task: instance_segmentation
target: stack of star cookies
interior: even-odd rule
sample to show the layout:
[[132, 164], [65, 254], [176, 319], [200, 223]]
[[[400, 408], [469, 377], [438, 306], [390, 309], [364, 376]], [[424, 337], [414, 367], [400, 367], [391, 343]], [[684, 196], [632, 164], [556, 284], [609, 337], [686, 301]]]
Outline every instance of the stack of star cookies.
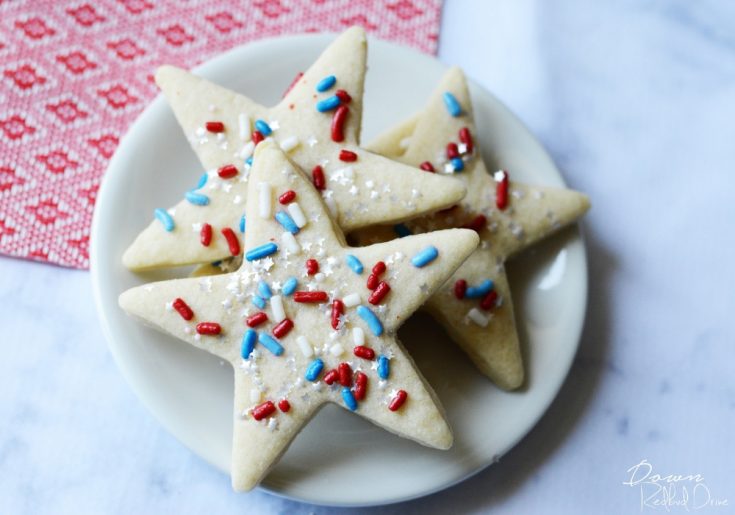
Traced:
[[[511, 170], [486, 170], [479, 149], [466, 82], [460, 70], [449, 70], [424, 110], [364, 147], [359, 144], [367, 45], [363, 30], [354, 27], [338, 37], [303, 75], [299, 75], [278, 105], [266, 108], [239, 94], [173, 67], [162, 67], [155, 76], [205, 171], [197, 184], [181, 188], [183, 200], [169, 209], [155, 209], [153, 222], [142, 231], [123, 256], [123, 264], [134, 271], [198, 264], [192, 277], [141, 285], [121, 294], [119, 304], [128, 314], [232, 364], [235, 377], [234, 433], [232, 479], [235, 490], [248, 490], [257, 485], [304, 425], [325, 403], [333, 402], [401, 436], [441, 450], [452, 446], [452, 433], [435, 394], [396, 337], [397, 328], [415, 311], [425, 307], [440, 321], [477, 367], [502, 389], [514, 389], [523, 383], [524, 372], [504, 263], [507, 258], [580, 217], [588, 208], [587, 197], [574, 191], [514, 183]], [[358, 246], [348, 246], [346, 232]]]

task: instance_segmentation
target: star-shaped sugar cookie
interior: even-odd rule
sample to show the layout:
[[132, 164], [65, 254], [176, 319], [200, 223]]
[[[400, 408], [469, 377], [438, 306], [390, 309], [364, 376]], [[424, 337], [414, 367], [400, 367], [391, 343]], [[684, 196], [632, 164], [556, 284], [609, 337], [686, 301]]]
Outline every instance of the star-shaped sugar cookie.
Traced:
[[[212, 262], [232, 255], [232, 239], [241, 240], [246, 224], [244, 217], [247, 183], [255, 146], [264, 139], [271, 138], [311, 177], [341, 227], [347, 231], [378, 223], [386, 223], [409, 218], [451, 205], [465, 194], [462, 182], [447, 177], [427, 176], [416, 169], [369, 152], [359, 146], [359, 138], [367, 45], [364, 30], [352, 27], [336, 39], [274, 108], [264, 107], [245, 97], [175, 67], [165, 66], [156, 71], [156, 79], [206, 172], [196, 186], [185, 194], [183, 200], [171, 209], [156, 209], [154, 220], [137, 238], [123, 256], [124, 265], [133, 270]], [[256, 69], [242, 73], [258, 73]]]
[[369, 148], [400, 161], [440, 174], [449, 174], [463, 181], [468, 191], [467, 196], [453, 208], [397, 226], [394, 230], [383, 228], [373, 228], [357, 232], [356, 237], [362, 243], [384, 241], [409, 232], [418, 233], [454, 227], [475, 228], [481, 239], [481, 245], [426, 305], [483, 373], [504, 389], [518, 388], [524, 380], [524, 371], [509, 288], [504, 268], [505, 259], [576, 220], [589, 209], [589, 201], [585, 195], [571, 190], [522, 184], [510, 180], [507, 171], [488, 172], [479, 151], [470, 97], [464, 75], [457, 67], [448, 71], [423, 112], [400, 124], [377, 139]]
[[397, 328], [424, 302], [474, 250], [480, 240], [472, 230], [451, 229], [359, 248], [348, 248], [317, 190], [272, 141], [256, 148], [246, 205], [247, 225], [243, 264], [237, 271], [217, 276], [171, 280], [136, 287], [121, 294], [119, 304], [126, 312], [188, 343], [231, 362], [235, 372], [234, 436], [231, 480], [236, 490], [248, 490], [256, 486], [303, 426], [326, 402], [334, 402], [397, 434], [435, 448], [446, 449], [452, 445], [452, 435], [431, 387], [427, 385], [396, 337]]

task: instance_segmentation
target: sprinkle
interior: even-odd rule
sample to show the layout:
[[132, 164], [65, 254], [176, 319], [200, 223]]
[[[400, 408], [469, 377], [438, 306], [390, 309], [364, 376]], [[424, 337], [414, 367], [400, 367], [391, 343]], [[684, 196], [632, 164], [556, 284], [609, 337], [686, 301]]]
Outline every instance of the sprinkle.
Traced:
[[399, 390], [394, 397], [390, 402], [389, 406], [389, 410], [394, 411], [394, 412], [401, 408], [401, 407], [405, 402], [408, 396], [407, 392], [403, 390]]
[[196, 332], [201, 335], [219, 335], [221, 332], [221, 327], [219, 323], [213, 322], [202, 322], [196, 325]]
[[391, 289], [388, 283], [384, 281], [380, 281], [380, 282], [370, 295], [368, 299], [368, 303], [375, 305], [379, 304], [385, 296], [389, 293]]
[[269, 286], [264, 280], [260, 280], [257, 287], [260, 295], [262, 297], [265, 299], [270, 299], [272, 296], [272, 292]]
[[236, 166], [232, 164], [228, 164], [223, 166], [219, 168], [217, 172], [219, 177], [225, 179], [229, 179], [236, 176], [238, 174], [238, 170]]
[[250, 356], [254, 348], [257, 340], [257, 332], [252, 329], [248, 329], [243, 336], [241, 347], [241, 358], [247, 360]]
[[274, 327], [272, 331], [274, 336], [281, 338], [290, 332], [294, 325], [290, 319], [286, 318], [279, 323]]
[[298, 291], [293, 294], [293, 298], [294, 302], [303, 303], [322, 303], [328, 301], [328, 294], [324, 291]]
[[335, 95], [324, 99], [316, 103], [316, 107], [317, 111], [322, 112], [326, 112], [334, 109], [338, 107], [341, 103], [341, 101], [339, 97]]
[[373, 311], [366, 307], [362, 305], [357, 307], [357, 313], [367, 324], [372, 333], [376, 336], [380, 336], [383, 332], [383, 328], [382, 324], [378, 318]]
[[357, 154], [354, 152], [345, 149], [341, 149], [339, 155], [339, 160], [343, 161], [344, 162], [355, 162], [358, 158]]
[[272, 130], [270, 126], [263, 120], [259, 119], [255, 121], [255, 126], [256, 130], [266, 137], [272, 134]]
[[454, 294], [457, 299], [463, 299], [465, 296], [467, 288], [467, 281], [463, 279], [460, 279], [455, 282], [454, 287]]
[[382, 261], [378, 261], [373, 267], [372, 269], [372, 273], [377, 275], [378, 276], [379, 276], [385, 272], [387, 268], [386, 264]]
[[368, 289], [373, 290], [377, 287], [380, 281], [379, 277], [375, 273], [371, 273], [368, 277], [366, 285]]
[[244, 113], [239, 113], [238, 117], [239, 137], [244, 140], [249, 135], [250, 131], [250, 118]]
[[450, 160], [452, 167], [453, 171], [456, 172], [460, 172], [465, 169], [464, 168], [464, 163], [462, 159], [458, 157], [455, 157]]
[[467, 314], [468, 318], [478, 325], [482, 327], [486, 327], [489, 322], [489, 318], [476, 308], [471, 308]]
[[266, 313], [262, 312], [258, 312], [251, 315], [246, 319], [246, 325], [251, 328], [256, 327], [267, 321], [268, 317]]
[[341, 394], [346, 406], [352, 411], [355, 411], [357, 408], [357, 402], [351, 390], [347, 387], [342, 387]]
[[252, 132], [251, 137], [252, 141], [256, 146], [265, 139], [265, 137], [260, 131], [256, 130]]
[[351, 102], [352, 98], [346, 91], [342, 89], [338, 89], [335, 93], [335, 94], [340, 100], [343, 104], [347, 104]]
[[479, 214], [470, 221], [463, 226], [464, 228], [473, 230], [479, 232], [486, 226], [487, 222], [487, 218], [483, 214]]
[[219, 133], [224, 132], [225, 128], [223, 122], [217, 121], [209, 121], [205, 123], [205, 127], [208, 132], [217, 133]]
[[337, 381], [339, 374], [337, 370], [333, 369], [328, 372], [325, 375], [323, 379], [326, 384], [331, 385], [336, 381]]
[[316, 165], [312, 171], [312, 179], [315, 186], [317, 190], [324, 190], [326, 187], [326, 182], [324, 173], [323, 169], [320, 165]]
[[361, 300], [360, 295], [357, 293], [353, 293], [348, 295], [343, 298], [343, 301], [346, 307], [353, 307], [359, 304], [360, 304]]
[[286, 318], [285, 312], [281, 295], [274, 295], [270, 300], [271, 308], [273, 316], [275, 322], [280, 322]]
[[356, 400], [360, 401], [364, 399], [366, 393], [368, 378], [366, 374], [360, 371], [358, 371], [355, 378], [355, 382], [354, 395]]
[[292, 81], [291, 83], [283, 94], [283, 97], [286, 97], [290, 92], [296, 85], [301, 78], [303, 77], [304, 73], [302, 72], [298, 72], [295, 77]]
[[203, 206], [208, 205], [210, 200], [209, 197], [203, 194], [192, 191], [185, 192], [185, 199], [190, 203], [194, 205]]
[[331, 313], [331, 325], [333, 329], [338, 330], [340, 325], [340, 320], [341, 316], [344, 312], [344, 304], [340, 299], [335, 299], [332, 304]]
[[459, 140], [465, 145], [467, 153], [472, 153], [473, 149], [473, 139], [468, 127], [464, 127], [459, 130]]
[[356, 327], [352, 329], [353, 344], [356, 346], [361, 346], [365, 343], [365, 339], [364, 332], [361, 327]]
[[341, 356], [344, 352], [344, 350], [343, 346], [339, 343], [336, 343], [330, 347], [329, 351], [333, 356], [337, 357]]
[[285, 248], [290, 252], [294, 254], [300, 254], [301, 248], [294, 236], [291, 232], [284, 232], [281, 236], [281, 240]]
[[363, 273], [364, 267], [360, 260], [355, 256], [349, 253], [346, 257], [346, 263], [349, 268], [355, 273], [359, 275]]
[[245, 161], [245, 165], [246, 164], [248, 168], [252, 167], [253, 163], [253, 156], [249, 156]]
[[306, 218], [298, 202], [294, 202], [289, 204], [287, 208], [291, 217], [297, 226], [297, 227], [302, 228], [307, 224]]
[[200, 178], [197, 184], [197, 186], [193, 189], [200, 189], [206, 185], [209, 176], [207, 172], [205, 172]]
[[182, 298], [176, 298], [173, 302], [172, 306], [181, 316], [184, 320], [189, 321], [193, 318], [194, 314], [192, 310]]
[[480, 307], [485, 310], [490, 310], [494, 308], [496, 304], [498, 297], [496, 290], [492, 290], [486, 294], [483, 298], [480, 303]]
[[351, 367], [348, 363], [343, 362], [338, 365], [339, 383], [343, 386], [348, 387], [352, 385], [352, 377], [353, 371]]
[[486, 279], [476, 286], [471, 286], [466, 288], [465, 297], [468, 298], [480, 298], [487, 294], [491, 290], [492, 290], [494, 285], [492, 279]]
[[243, 214], [240, 220], [239, 225], [239, 229], [241, 233], [245, 233], [246, 227], [246, 215]]
[[266, 304], [265, 299], [257, 295], [254, 295], [251, 300], [253, 304], [257, 307], [261, 309], [264, 309]]
[[313, 349], [306, 338], [303, 336], [298, 336], [296, 340], [298, 346], [303, 355], [307, 358], [313, 356]]
[[259, 421], [270, 416], [276, 411], [276, 407], [272, 401], [267, 401], [253, 408], [252, 413], [253, 418], [257, 421]]
[[285, 282], [282, 288], [283, 295], [290, 296], [294, 292], [296, 288], [298, 283], [296, 277], [289, 277]]
[[275, 216], [276, 221], [287, 231], [294, 235], [299, 232], [299, 228], [289, 214], [284, 211], [278, 211]]
[[292, 190], [287, 190], [277, 198], [280, 204], [284, 205], [288, 204], [293, 201], [296, 197], [296, 192]]
[[434, 173], [435, 169], [433, 165], [429, 161], [425, 161], [419, 165], [419, 168], [424, 171]]
[[316, 274], [319, 270], [319, 264], [317, 260], [315, 259], [307, 259], [305, 265], [305, 269], [306, 267], [307, 274], [312, 276]]
[[154, 210], [154, 215], [157, 220], [161, 223], [166, 231], [169, 232], [173, 231], [175, 227], [174, 221], [170, 214], [164, 209], [159, 208]]
[[461, 106], [455, 97], [451, 92], [445, 92], [443, 95], [443, 99], [448, 112], [451, 116], [456, 117], [461, 116], [462, 112]]
[[368, 347], [360, 345], [362, 346], [355, 346], [353, 350], [354, 355], [361, 358], [369, 360], [373, 360], [375, 357], [375, 351]]
[[300, 145], [300, 140], [295, 136], [291, 136], [282, 140], [279, 145], [282, 151], [287, 153], [295, 148]]
[[261, 332], [258, 336], [259, 343], [268, 349], [273, 355], [280, 356], [284, 351], [284, 350], [280, 343], [265, 332]]
[[212, 227], [209, 223], [204, 223], [201, 228], [200, 233], [200, 241], [203, 246], [207, 247], [210, 245], [212, 238]]
[[265, 219], [270, 219], [272, 212], [272, 189], [269, 183], [265, 182], [258, 182], [259, 202], [259, 214], [260, 218]]
[[324, 363], [321, 359], [317, 358], [311, 362], [307, 369], [305, 374], [305, 378], [309, 381], [314, 381], [318, 378], [324, 367]]
[[332, 119], [331, 128], [331, 139], [335, 142], [342, 142], [344, 139], [344, 126], [350, 109], [345, 105], [340, 105], [335, 112]]
[[328, 90], [334, 86], [336, 82], [336, 77], [333, 75], [329, 75], [320, 80], [316, 85], [315, 88], [317, 92], [323, 92]]
[[451, 159], [459, 157], [459, 152], [457, 144], [453, 142], [451, 142], [447, 144], [446, 149], [446, 155], [447, 159]]
[[390, 371], [389, 362], [389, 358], [384, 355], [380, 355], [378, 358], [378, 366], [377, 371], [380, 378], [384, 380], [388, 379]]
[[278, 404], [278, 408], [283, 412], [285, 413], [290, 411], [291, 406], [288, 400], [284, 398], [284, 399], [279, 400]]
[[221, 232], [225, 238], [228, 244], [229, 249], [232, 256], [238, 256], [241, 252], [239, 240], [234, 232], [231, 228], [227, 227], [221, 230]]
[[402, 238], [410, 235], [414, 233], [404, 224], [400, 223], [393, 226], [394, 232], [399, 236], [397, 237]]
[[251, 261], [258, 260], [271, 255], [278, 251], [278, 247], [274, 242], [269, 242], [248, 251], [245, 256], [247, 261]]
[[251, 158], [253, 154], [255, 147], [256, 143], [252, 140], [244, 145], [239, 154], [239, 158], [246, 160]]
[[509, 187], [508, 173], [503, 170], [494, 173], [494, 178], [497, 184], [496, 187], [496, 205], [498, 209], [503, 210], [507, 207], [508, 203], [508, 185]]
[[411, 261], [414, 266], [418, 268], [421, 268], [434, 261], [438, 256], [438, 249], [433, 246], [429, 246], [422, 250], [418, 253], [412, 257]]

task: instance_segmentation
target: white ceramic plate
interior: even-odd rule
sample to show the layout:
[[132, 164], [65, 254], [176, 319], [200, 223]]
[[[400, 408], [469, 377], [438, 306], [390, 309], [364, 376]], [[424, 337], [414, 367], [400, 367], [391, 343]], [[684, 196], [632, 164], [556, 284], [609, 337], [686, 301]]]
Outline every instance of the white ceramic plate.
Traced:
[[[584, 245], [574, 228], [547, 242], [511, 268], [511, 282], [527, 362], [528, 382], [525, 388], [512, 394], [500, 391], [481, 375], [435, 323], [421, 314], [411, 319], [399, 334], [442, 400], [455, 434], [455, 446], [449, 451], [434, 451], [394, 436], [334, 406], [327, 406], [302, 432], [261, 486], [278, 495], [318, 504], [343, 505], [376, 505], [419, 497], [457, 483], [494, 462], [529, 431], [551, 403], [566, 376], [578, 344], [586, 306], [587, 274]], [[231, 369], [214, 357], [129, 319], [117, 306], [117, 295], [134, 284], [186, 274], [187, 270], [133, 275], [121, 265], [122, 252], [152, 217], [153, 208], [174, 205], [186, 187], [195, 182], [202, 172], [167, 104], [160, 96], [145, 110], [122, 141], [108, 169], [99, 192], [92, 230], [91, 267], [98, 311], [111, 350], [121, 370], [139, 397], [165, 428], [197, 454], [224, 471], [229, 470], [233, 389]], [[197, 68], [197, 73], [268, 105], [276, 102], [297, 71], [305, 70], [334, 37], [330, 35], [303, 35], [260, 41], [232, 50]], [[423, 106], [446, 67], [429, 56], [386, 42], [370, 41], [363, 134], [365, 141]], [[472, 84], [480, 144], [490, 168], [507, 168], [514, 179], [563, 186], [560, 174], [542, 147], [512, 114], [488, 92]], [[223, 475], [223, 489], [229, 484]]]

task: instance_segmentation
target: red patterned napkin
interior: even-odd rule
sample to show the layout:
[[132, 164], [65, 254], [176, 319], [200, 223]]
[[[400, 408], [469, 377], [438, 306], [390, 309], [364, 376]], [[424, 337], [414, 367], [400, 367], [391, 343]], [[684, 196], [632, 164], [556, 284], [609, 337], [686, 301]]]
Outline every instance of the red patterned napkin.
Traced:
[[68, 1], [50, 0], [0, 1], [0, 253], [78, 268], [87, 268], [90, 223], [100, 178], [126, 128], [157, 93], [151, 78], [156, 66], [167, 63], [189, 68], [218, 53], [251, 40], [288, 33], [327, 31], [340, 31], [351, 25], [361, 25], [374, 35], [433, 53], [436, 49], [442, 0], [253, 0], [246, 2], [205, 0], [195, 1], [123, 0]]

